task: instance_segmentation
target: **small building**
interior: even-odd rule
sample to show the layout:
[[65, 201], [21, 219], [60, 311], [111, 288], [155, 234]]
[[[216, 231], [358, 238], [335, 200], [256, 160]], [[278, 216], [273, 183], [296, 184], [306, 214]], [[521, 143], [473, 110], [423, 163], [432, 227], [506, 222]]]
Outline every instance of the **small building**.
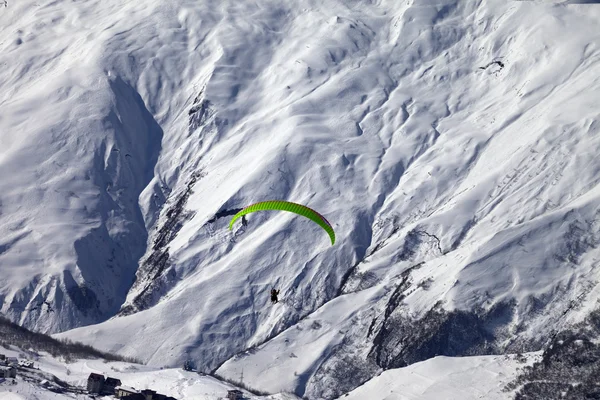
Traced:
[[115, 397], [122, 400], [178, 400], [174, 398], [166, 395], [160, 394], [155, 391], [148, 389], [143, 390], [139, 391], [131, 387], [123, 386], [116, 386], [115, 389]]
[[131, 394], [127, 396], [122, 398], [122, 400], [178, 400], [166, 395], [160, 394], [155, 391], [148, 389], [146, 389], [139, 392], [140, 393]]
[[227, 399], [230, 400], [243, 400], [244, 397], [242, 392], [239, 390], [235, 389], [233, 390], [228, 390], [227, 395]]
[[149, 389], [146, 389], [139, 392], [143, 395], [145, 400], [155, 400], [157, 392]]
[[0, 377], [7, 378], [16, 378], [16, 368], [11, 366], [0, 366]]
[[34, 366], [34, 365], [33, 361], [27, 360], [22, 360], [20, 361], [19, 362], [19, 366], [26, 368], [33, 368]]
[[131, 387], [123, 386], [119, 386], [115, 387], [115, 397], [120, 398], [124, 398], [129, 395], [138, 394], [138, 391]]
[[118, 379], [110, 377], [108, 377], [104, 382], [102, 389], [103, 394], [113, 395], [116, 393], [115, 388], [121, 386], [121, 381]]
[[18, 361], [17, 357], [6, 357], [6, 359], [5, 361], [7, 365], [12, 366], [18, 366], [19, 361]]
[[174, 398], [173, 397], [161, 394], [157, 394], [152, 397], [152, 400], [178, 400]]
[[102, 390], [104, 383], [105, 379], [103, 375], [100, 375], [95, 373], [91, 373], [88, 378], [87, 385], [87, 389], [89, 393], [97, 393], [99, 394]]
[[121, 398], [123, 400], [145, 400], [145, 398], [142, 394], [138, 393], [133, 393]]

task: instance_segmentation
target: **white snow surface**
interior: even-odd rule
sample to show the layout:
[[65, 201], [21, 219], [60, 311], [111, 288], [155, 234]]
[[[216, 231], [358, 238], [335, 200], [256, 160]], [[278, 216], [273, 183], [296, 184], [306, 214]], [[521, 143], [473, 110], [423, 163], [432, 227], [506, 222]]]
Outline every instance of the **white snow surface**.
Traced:
[[[515, 378], [516, 374], [523, 365], [511, 357], [503, 356], [479, 356], [475, 357], [436, 357], [401, 369], [387, 370], [367, 383], [351, 392], [347, 396], [343, 396], [344, 400], [380, 399], [385, 400], [469, 400], [482, 399], [491, 400], [512, 399], [513, 393], [505, 389], [506, 384]], [[530, 354], [531, 358], [527, 364], [536, 359], [536, 354]]]
[[[600, 6], [533, 1], [386, 0], [372, 1], [261, 0], [256, 2], [193, 0], [119, 2], [112, 0], [78, 2], [20, 0], [0, 9], [4, 33], [0, 41], [0, 289], [1, 312], [30, 328], [62, 333], [58, 335], [138, 358], [154, 366], [177, 366], [187, 359], [231, 379], [252, 375], [254, 388], [319, 396], [327, 390], [316, 372], [326, 370], [328, 356], [344, 345], [359, 359], [365, 359], [371, 345], [366, 332], [374, 319], [378, 322], [404, 271], [416, 265], [400, 308], [404, 316], [418, 320], [437, 303], [447, 310], [489, 310], [502, 303], [515, 306], [501, 328], [500, 346], [543, 341], [554, 331], [581, 320], [599, 301], [600, 129]], [[287, 213], [250, 214], [247, 226], [228, 231], [229, 216], [210, 221], [218, 213], [270, 198], [301, 202], [321, 212], [333, 225], [338, 239], [334, 247], [317, 225]], [[194, 176], [196, 180], [175, 225], [172, 212]], [[272, 286], [281, 289], [282, 303], [272, 307], [267, 296]], [[162, 228], [175, 226], [174, 234], [157, 250]], [[169, 256], [165, 264], [149, 263], [157, 253]], [[115, 316], [119, 308], [132, 310], [133, 314]]]

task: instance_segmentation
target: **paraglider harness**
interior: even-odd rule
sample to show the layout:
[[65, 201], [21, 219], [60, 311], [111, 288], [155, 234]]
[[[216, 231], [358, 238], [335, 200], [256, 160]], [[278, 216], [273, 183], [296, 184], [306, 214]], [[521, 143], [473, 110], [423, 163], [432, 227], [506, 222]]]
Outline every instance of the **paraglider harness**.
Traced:
[[271, 292], [271, 300], [273, 304], [278, 303], [278, 298], [279, 290], [272, 289]]

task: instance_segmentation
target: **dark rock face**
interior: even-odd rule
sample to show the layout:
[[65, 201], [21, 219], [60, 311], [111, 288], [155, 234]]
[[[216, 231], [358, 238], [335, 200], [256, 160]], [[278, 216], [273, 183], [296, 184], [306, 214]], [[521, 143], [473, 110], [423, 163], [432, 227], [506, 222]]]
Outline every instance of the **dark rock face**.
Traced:
[[589, 315], [584, 322], [569, 330], [562, 331], [555, 336], [543, 354], [542, 360], [529, 367], [513, 382], [508, 385], [506, 389], [511, 390], [519, 388], [515, 396], [515, 400], [567, 399], [571, 400], [590, 399], [600, 399], [600, 343], [600, 309]]
[[186, 210], [185, 206], [189, 197], [192, 193], [192, 189], [197, 180], [201, 178], [205, 175], [202, 170], [193, 174], [185, 189], [174, 204], [165, 212], [165, 220], [160, 227], [157, 233], [152, 246], [152, 251], [148, 257], [143, 261], [138, 271], [136, 282], [133, 287], [145, 286], [134, 299], [132, 304], [128, 304], [120, 310], [119, 315], [128, 315], [141, 310], [151, 307], [159, 299], [162, 292], [169, 282], [175, 278], [174, 271], [168, 271], [169, 259], [168, 245], [182, 228], [184, 222], [192, 218], [193, 214]]
[[71, 299], [76, 307], [85, 314], [89, 310], [93, 310], [97, 308], [99, 303], [96, 295], [93, 290], [90, 289], [85, 286], [75, 286], [66, 290], [68, 295]]
[[402, 367], [440, 355], [449, 356], [464, 356], [471, 355], [492, 354], [494, 350], [494, 334], [485, 327], [489, 315], [481, 315], [472, 312], [458, 311], [447, 312], [437, 305], [426, 313], [422, 319], [414, 321], [396, 314], [390, 316], [382, 325], [381, 329], [375, 337], [369, 357], [379, 366], [385, 369]]
[[[172, 285], [176, 278], [176, 272], [170, 268], [168, 246], [182, 228], [183, 224], [193, 218], [194, 214], [185, 208], [193, 188], [197, 181], [207, 174], [202, 168], [198, 167], [196, 171], [192, 173], [185, 187], [162, 215], [149, 254], [141, 263], [136, 274], [136, 280], [132, 288], [137, 294], [133, 300], [121, 308], [118, 315], [128, 315], [148, 308], [154, 305]], [[211, 103], [203, 97], [204, 88], [196, 97], [192, 106], [188, 111], [188, 135], [198, 134], [198, 140], [205, 140], [203, 134], [209, 131], [218, 131], [218, 125], [227, 124], [227, 121], [219, 119]], [[215, 219], [221, 216], [217, 214]]]
[[205, 88], [203, 88], [196, 97], [192, 106], [188, 112], [188, 131], [190, 135], [199, 128], [205, 125], [210, 118], [216, 114], [209, 100], [203, 98], [204, 94]]
[[306, 388], [302, 387], [303, 392], [297, 394], [311, 398], [316, 398], [335, 399], [363, 384], [375, 376], [381, 371], [376, 365], [355, 355], [345, 352], [349, 349], [342, 345], [336, 355], [336, 356], [329, 359], [321, 365], [313, 377], [309, 380], [310, 386], [308, 393], [306, 392]]
[[[219, 219], [228, 216], [232, 216], [243, 210], [243, 208], [237, 208], [233, 209], [227, 209], [217, 212], [214, 216], [214, 217], [208, 220], [207, 223], [213, 223], [217, 221]], [[246, 217], [242, 216], [242, 220], [245, 225], [245, 218]]]

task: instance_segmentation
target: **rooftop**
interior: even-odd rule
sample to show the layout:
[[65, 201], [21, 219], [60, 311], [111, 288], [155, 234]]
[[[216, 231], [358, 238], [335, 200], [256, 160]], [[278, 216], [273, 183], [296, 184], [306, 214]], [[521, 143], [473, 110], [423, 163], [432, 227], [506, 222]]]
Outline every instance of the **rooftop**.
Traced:
[[121, 390], [133, 393], [137, 393], [137, 390], [132, 387], [124, 386], [118, 386], [114, 388], [116, 389], [114, 390]]

